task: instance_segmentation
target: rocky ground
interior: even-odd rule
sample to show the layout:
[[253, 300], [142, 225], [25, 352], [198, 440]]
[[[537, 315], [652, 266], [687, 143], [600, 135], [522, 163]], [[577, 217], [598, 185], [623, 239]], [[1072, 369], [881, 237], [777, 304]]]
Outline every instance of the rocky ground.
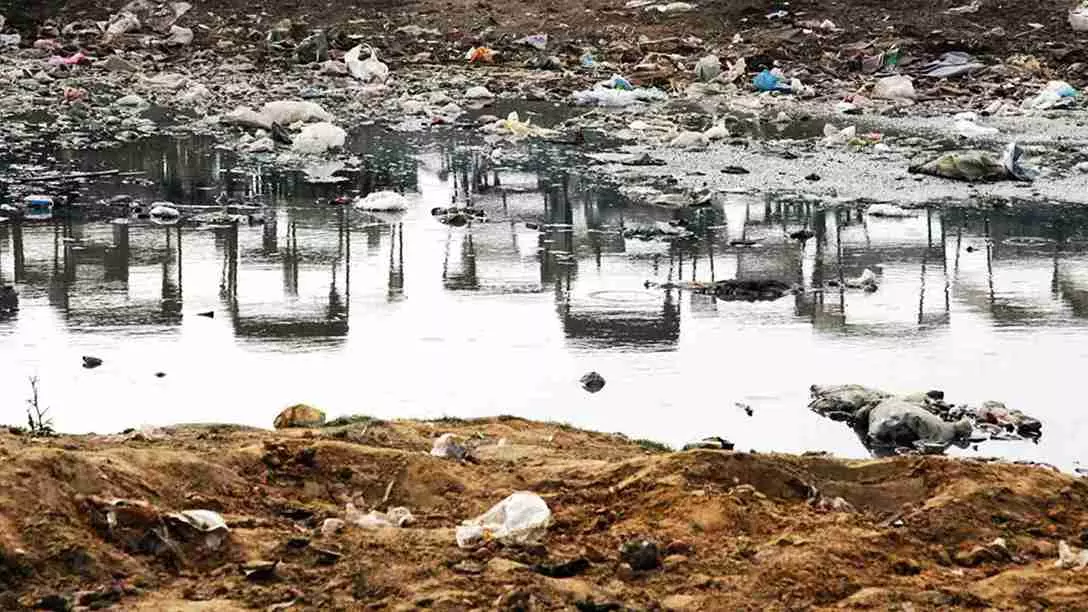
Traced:
[[[167, 610], [331, 610], [335, 609], [548, 610], [1082, 609], [1088, 589], [1088, 571], [1056, 567], [1060, 542], [1088, 546], [1088, 486], [1084, 481], [1041, 467], [924, 457], [851, 462], [824, 456], [787, 456], [713, 450], [666, 452], [655, 444], [502, 416], [478, 421], [384, 422], [360, 418], [317, 429], [264, 431], [227, 426], [189, 426], [108, 436], [0, 437], [0, 588], [3, 608]], [[540, 544], [457, 547], [453, 529], [518, 490], [540, 494], [553, 514]], [[216, 548], [175, 528], [166, 513], [210, 509], [223, 517], [230, 533]], [[351, 523], [347, 503], [364, 511], [406, 507], [415, 519], [403, 527], [367, 528]], [[471, 462], [428, 455], [436, 436], [455, 433], [475, 449]], [[644, 539], [656, 544], [656, 553], [639, 559], [619, 552], [625, 543]], [[325, 519], [350, 519], [334, 534]]]

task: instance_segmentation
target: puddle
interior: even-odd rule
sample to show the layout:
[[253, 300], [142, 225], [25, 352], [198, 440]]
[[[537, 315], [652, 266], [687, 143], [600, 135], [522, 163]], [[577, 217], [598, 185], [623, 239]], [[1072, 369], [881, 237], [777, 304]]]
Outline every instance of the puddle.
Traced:
[[[856, 209], [820, 210], [809, 203], [734, 196], [720, 202], [691, 241], [624, 239], [624, 229], [665, 225], [674, 217], [667, 209], [632, 206], [612, 187], [581, 178], [572, 149], [533, 143], [496, 161], [467, 134], [452, 129], [440, 137], [372, 131], [358, 133], [351, 145], [362, 161], [341, 185], [309, 185], [301, 175], [238, 163], [203, 138], [149, 140], [114, 150], [56, 154], [63, 167], [86, 171], [112, 169], [145, 173], [70, 185], [73, 202], [91, 202], [122, 194], [195, 206], [212, 205], [222, 194], [255, 211], [255, 223], [216, 229], [108, 223], [122, 211], [83, 212], [36, 223], [0, 224], [0, 284], [14, 283], [22, 297], [21, 312], [0, 324], [0, 382], [8, 391], [0, 422], [20, 423], [28, 376], [40, 376], [44, 400], [61, 430], [109, 432], [143, 424], [224, 420], [267, 427], [280, 407], [305, 400], [335, 416], [360, 412], [383, 418], [513, 414], [679, 444], [709, 435], [724, 435], [744, 450], [827, 451], [846, 456], [866, 456], [852, 432], [807, 410], [809, 384], [856, 382], [898, 393], [940, 388], [956, 403], [999, 399], [1044, 421], [1040, 443], [991, 443], [982, 454], [1047, 461], [1068, 469], [1083, 456], [1078, 433], [1088, 428], [1085, 412], [1070, 402], [1070, 377], [1088, 362], [1088, 212], [1042, 208], [988, 213], [926, 210], [907, 218], [874, 218]], [[645, 284], [733, 278], [778, 280], [811, 290], [771, 302], [726, 302], [674, 290], [648, 290]], [[337, 193], [391, 189], [418, 195], [418, 203], [402, 215], [369, 215], [328, 203]], [[491, 221], [458, 229], [440, 224], [429, 211], [452, 203], [485, 209]], [[831, 279], [857, 276], [868, 267], [878, 273], [879, 291], [813, 290]], [[582, 391], [577, 379], [592, 369], [605, 375], [608, 388], [595, 396]], [[84, 371], [81, 355], [101, 356], [104, 366]], [[806, 227], [816, 235], [802, 245], [788, 235]], [[733, 406], [738, 402], [752, 406], [752, 417]]]

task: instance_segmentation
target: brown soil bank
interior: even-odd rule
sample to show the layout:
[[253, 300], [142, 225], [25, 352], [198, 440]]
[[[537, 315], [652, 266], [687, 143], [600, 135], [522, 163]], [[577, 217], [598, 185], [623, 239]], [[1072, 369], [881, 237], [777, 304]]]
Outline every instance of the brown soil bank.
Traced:
[[[509, 417], [475, 421], [383, 422], [364, 420], [338, 427], [270, 432], [228, 426], [178, 427], [153, 435], [61, 437], [43, 440], [0, 434], [0, 609], [89, 607], [134, 610], [354, 610], [358, 609], [553, 610], [1063, 609], [1087, 609], [1088, 572], [1055, 568], [1059, 541], [1088, 545], [1088, 483], [1045, 468], [926, 457], [865, 461], [700, 450], [665, 454], [620, 437]], [[518, 490], [534, 491], [546, 500], [554, 517], [541, 546], [507, 548], [495, 542], [476, 550], [458, 549], [452, 528]], [[205, 508], [221, 513], [231, 528], [226, 542], [211, 551], [198, 542], [157, 538], [165, 513]], [[339, 534], [321, 535], [325, 518], [343, 518], [347, 501], [370, 510], [405, 505], [416, 517], [407, 527], [374, 530], [348, 524]], [[639, 536], [660, 542], [663, 564], [655, 570], [635, 571], [621, 561], [620, 545]], [[475, 462], [457, 462], [428, 455], [434, 436], [454, 431], [476, 444]], [[131, 502], [107, 521], [99, 511], [104, 499]], [[274, 570], [252, 565], [257, 560], [277, 563]]]

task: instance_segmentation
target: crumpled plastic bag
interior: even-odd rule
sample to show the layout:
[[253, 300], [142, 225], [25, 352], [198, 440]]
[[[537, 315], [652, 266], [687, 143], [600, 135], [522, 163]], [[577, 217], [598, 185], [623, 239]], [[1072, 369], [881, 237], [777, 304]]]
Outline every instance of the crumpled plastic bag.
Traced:
[[615, 89], [597, 86], [591, 89], [573, 92], [573, 100], [576, 105], [621, 108], [640, 103], [665, 100], [668, 96], [663, 92], [655, 88], [642, 88], [631, 90]]
[[457, 441], [455, 434], [450, 433], [446, 433], [437, 438], [434, 443], [430, 452], [431, 456], [459, 460], [465, 458], [468, 454], [468, 449]]
[[551, 512], [544, 500], [534, 493], [521, 491], [512, 494], [475, 519], [463, 522], [456, 530], [456, 540], [459, 548], [473, 548], [489, 541], [496, 540], [504, 544], [523, 545], [540, 543], [551, 521]]
[[1023, 102], [1022, 108], [1033, 110], [1044, 110], [1071, 107], [1074, 103], [1078, 93], [1072, 86], [1063, 81], [1051, 81], [1035, 96]]
[[877, 99], [900, 100], [914, 100], [916, 96], [912, 81], [909, 77], [903, 76], [891, 76], [878, 80], [873, 89], [872, 97]]
[[1059, 559], [1055, 562], [1055, 567], [1062, 569], [1073, 569], [1082, 570], [1088, 567], [1088, 550], [1074, 550], [1065, 540], [1059, 542], [1058, 550], [1059, 554]]
[[1068, 20], [1072, 29], [1077, 32], [1088, 32], [1088, 2], [1070, 10]]
[[973, 71], [983, 68], [984, 64], [972, 61], [971, 55], [964, 52], [955, 51], [945, 53], [936, 61], [928, 63], [922, 67], [922, 75], [933, 78], [951, 78], [965, 75]]
[[960, 136], [969, 139], [995, 135], [999, 133], [998, 128], [984, 126], [977, 124], [978, 114], [971, 112], [957, 114], [954, 118], [956, 120], [953, 127], [954, 131]]
[[229, 535], [229, 528], [223, 518], [219, 513], [209, 510], [189, 510], [165, 515], [164, 520], [174, 529], [190, 529], [192, 532], [202, 534], [204, 539], [204, 545], [210, 549], [217, 549]]
[[717, 55], [707, 55], [698, 60], [695, 67], [694, 72], [697, 79], [702, 82], [708, 82], [718, 77], [721, 73], [721, 62]]
[[385, 83], [389, 75], [389, 67], [377, 58], [376, 50], [370, 47], [370, 57], [364, 60], [360, 59], [364, 45], [359, 45], [345, 53], [344, 60], [350, 74], [357, 79], [366, 83]]
[[282, 126], [289, 126], [296, 123], [313, 121], [328, 122], [333, 121], [333, 116], [320, 105], [309, 101], [287, 100], [277, 100], [265, 104], [259, 112], [267, 124], [277, 123]]
[[303, 127], [300, 133], [292, 139], [292, 150], [297, 153], [305, 155], [320, 155], [328, 151], [343, 148], [346, 142], [347, 134], [345, 130], [331, 123], [325, 122], [320, 122]]
[[1008, 143], [1000, 160], [996, 159], [988, 152], [974, 151], [946, 154], [934, 160], [910, 168], [909, 172], [967, 181], [988, 181], [1009, 179], [1024, 181], [1031, 181], [1038, 176], [1038, 170], [1022, 165], [1023, 150], [1015, 143]]

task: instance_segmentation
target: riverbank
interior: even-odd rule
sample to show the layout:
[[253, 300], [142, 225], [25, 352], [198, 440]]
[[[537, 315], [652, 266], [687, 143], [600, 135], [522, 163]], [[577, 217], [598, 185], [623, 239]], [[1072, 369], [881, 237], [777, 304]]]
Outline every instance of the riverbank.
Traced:
[[[502, 417], [481, 420], [397, 421], [350, 419], [319, 429], [270, 431], [227, 426], [184, 426], [109, 436], [64, 436], [36, 440], [9, 433], [0, 435], [0, 583], [5, 610], [45, 604], [59, 610], [75, 604], [131, 610], [530, 609], [634, 610], [651, 609], [845, 609], [1076, 608], [1088, 593], [1088, 572], [1056, 568], [1059, 542], [1088, 545], [1088, 483], [1046, 468], [932, 456], [853, 462], [820, 455], [797, 456], [706, 450], [666, 452], [658, 445], [559, 425]], [[540, 546], [457, 548], [453, 529], [517, 490], [540, 494], [553, 514]], [[177, 538], [167, 513], [209, 509], [224, 518], [230, 535], [215, 548], [200, 539]], [[326, 519], [345, 519], [349, 502], [364, 512], [404, 506], [415, 519], [401, 528], [369, 529], [349, 523], [335, 534]], [[661, 567], [637, 572], [621, 560], [620, 545], [640, 537], [659, 543]], [[453, 432], [474, 449], [471, 462], [429, 456], [434, 438]]]

